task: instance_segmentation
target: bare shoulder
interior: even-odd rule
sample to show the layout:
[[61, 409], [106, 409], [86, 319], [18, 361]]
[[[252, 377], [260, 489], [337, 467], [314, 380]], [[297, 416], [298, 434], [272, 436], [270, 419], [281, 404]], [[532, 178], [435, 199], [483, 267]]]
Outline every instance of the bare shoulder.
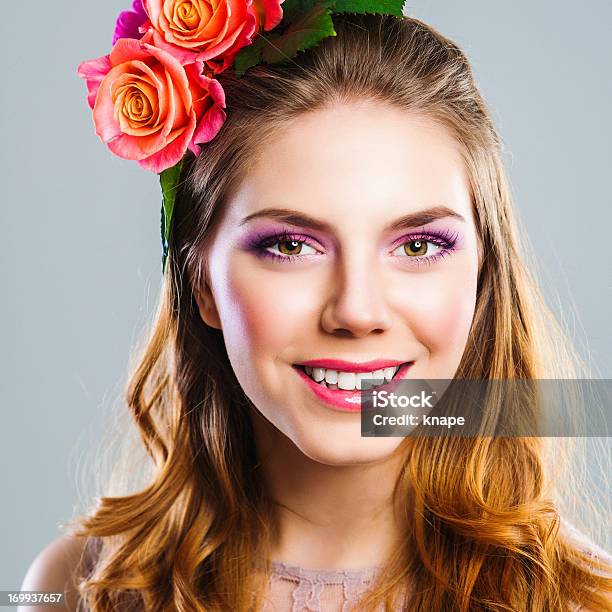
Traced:
[[[23, 580], [21, 590], [32, 590], [64, 593], [65, 606], [59, 609], [76, 612], [77, 608], [78, 596], [74, 579], [84, 550], [85, 539], [70, 534], [59, 537], [43, 549], [32, 562]], [[48, 606], [30, 606], [18, 608], [18, 612], [48, 612]]]

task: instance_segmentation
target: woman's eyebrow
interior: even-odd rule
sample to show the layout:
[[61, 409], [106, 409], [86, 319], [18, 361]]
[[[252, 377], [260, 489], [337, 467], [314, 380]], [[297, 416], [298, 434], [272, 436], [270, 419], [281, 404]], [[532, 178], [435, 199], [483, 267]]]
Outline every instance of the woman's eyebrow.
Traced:
[[[275, 219], [293, 225], [306, 227], [321, 231], [332, 232], [333, 228], [330, 224], [306, 214], [283, 208], [267, 208], [258, 211], [247, 216], [241, 220], [240, 226], [256, 218], [262, 217]], [[450, 217], [457, 219], [461, 221], [465, 221], [464, 217], [455, 211], [443, 205], [439, 205], [426, 209], [407, 214], [391, 222], [386, 228], [387, 231], [419, 226], [425, 225], [441, 218]]]
[[325, 222], [310, 216], [303, 213], [299, 213], [291, 209], [279, 208], [267, 208], [258, 211], [247, 216], [241, 220], [240, 225], [243, 225], [253, 219], [262, 217], [275, 219], [293, 225], [306, 227], [322, 231], [332, 232], [332, 226]]
[[434, 207], [405, 215], [394, 221], [387, 226], [387, 231], [415, 227], [428, 224], [436, 220], [449, 217], [465, 222], [465, 218], [457, 212], [443, 205], [439, 205]]

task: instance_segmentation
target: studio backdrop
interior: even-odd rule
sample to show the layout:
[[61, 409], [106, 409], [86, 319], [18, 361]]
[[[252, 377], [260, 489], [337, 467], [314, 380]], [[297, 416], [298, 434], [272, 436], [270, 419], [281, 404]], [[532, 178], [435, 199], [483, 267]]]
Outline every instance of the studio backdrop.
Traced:
[[[126, 0], [58, 0], [54, 2], [4, 2], [0, 24], [1, 217], [0, 384], [1, 419], [0, 470], [0, 589], [17, 589], [32, 558], [60, 533], [58, 525], [78, 513], [88, 484], [78, 479], [79, 468], [100, 441], [111, 406], [121, 402], [130, 352], [152, 315], [160, 287], [159, 188], [156, 176], [114, 156], [94, 137], [91, 114], [85, 103], [85, 86], [75, 73], [78, 62], [107, 53], [115, 16], [126, 7]], [[513, 193], [538, 260], [538, 272], [547, 300], [564, 323], [595, 378], [612, 378], [612, 270], [609, 235], [612, 224], [612, 191], [609, 182], [612, 159], [612, 38], [610, 34], [612, 4], [606, 0], [517, 2], [410, 0], [405, 12], [429, 23], [463, 47], [473, 64], [476, 78], [502, 136]], [[609, 551], [612, 547], [609, 525], [591, 525], [586, 514], [578, 526]], [[599, 490], [609, 511], [609, 491], [594, 453], [589, 459], [594, 491]]]

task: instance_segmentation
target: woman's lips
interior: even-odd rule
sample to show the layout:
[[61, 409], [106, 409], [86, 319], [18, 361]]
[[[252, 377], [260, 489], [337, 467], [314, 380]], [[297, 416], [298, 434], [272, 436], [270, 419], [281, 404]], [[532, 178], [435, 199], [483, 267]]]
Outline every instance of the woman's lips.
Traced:
[[407, 362], [399, 360], [379, 359], [363, 362], [353, 362], [337, 359], [320, 359], [301, 362], [295, 365], [315, 367], [350, 372], [359, 373], [370, 372], [388, 367], [399, 366]]
[[[362, 393], [367, 395], [368, 391], [362, 391], [357, 389], [350, 391], [338, 389], [331, 389], [322, 384], [316, 382], [309, 376], [305, 372], [301, 364], [292, 366], [293, 368], [304, 382], [317, 397], [330, 407], [336, 409], [349, 412], [361, 412]], [[383, 385], [375, 387], [378, 390], [390, 390], [397, 385], [396, 381], [405, 377], [406, 374], [414, 362], [394, 362], [397, 364], [402, 363], [394, 377], [389, 381]], [[322, 364], [324, 361], [317, 361], [316, 364]]]

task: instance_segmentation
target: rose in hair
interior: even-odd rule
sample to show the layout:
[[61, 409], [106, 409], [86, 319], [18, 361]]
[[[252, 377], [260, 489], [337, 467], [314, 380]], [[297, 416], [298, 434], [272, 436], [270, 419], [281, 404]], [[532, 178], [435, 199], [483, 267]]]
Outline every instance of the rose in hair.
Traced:
[[218, 81], [203, 74], [201, 63], [196, 61], [184, 65], [169, 53], [146, 42], [149, 36], [140, 41], [128, 38], [119, 39], [108, 56], [84, 62], [78, 68], [78, 75], [86, 80], [89, 104], [92, 109], [96, 132], [114, 154], [125, 159], [136, 160], [144, 168], [158, 173], [177, 164], [188, 148], [197, 154], [200, 145], [213, 140], [226, 118], [224, 92]]
[[119, 38], [128, 38], [141, 39], [147, 28], [146, 23], [148, 19], [141, 0], [133, 0], [131, 10], [122, 11], [117, 19], [112, 42], [113, 46]]
[[259, 32], [263, 23], [263, 29], [268, 32], [281, 22], [283, 14], [281, 5], [284, 0], [253, 0], [253, 9], [256, 16], [256, 31]]
[[240, 49], [250, 44], [255, 34], [262, 28], [267, 31], [279, 24], [282, 18], [281, 0], [144, 0], [144, 6], [150, 21], [154, 44], [161, 48], [166, 48], [185, 63], [187, 54], [196, 53], [198, 60], [206, 62], [207, 66], [216, 73], [222, 72], [232, 64], [235, 56]]

